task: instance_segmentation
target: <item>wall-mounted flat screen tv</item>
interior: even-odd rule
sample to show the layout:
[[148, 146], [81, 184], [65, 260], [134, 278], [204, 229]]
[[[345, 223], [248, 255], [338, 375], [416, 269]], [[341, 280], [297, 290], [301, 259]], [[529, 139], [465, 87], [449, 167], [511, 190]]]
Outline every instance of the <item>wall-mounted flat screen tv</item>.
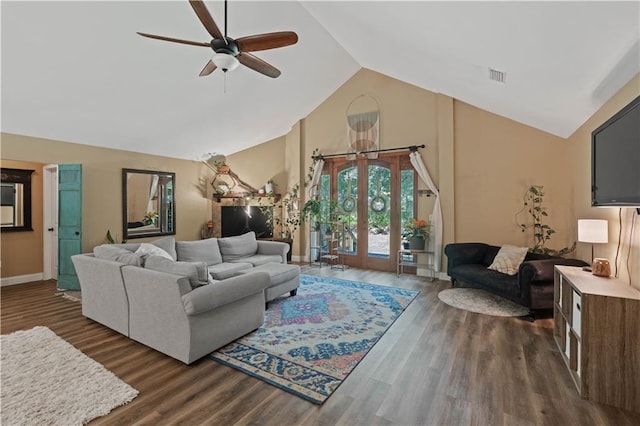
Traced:
[[640, 95], [599, 127], [592, 132], [592, 146], [591, 169], [592, 206], [640, 207]]

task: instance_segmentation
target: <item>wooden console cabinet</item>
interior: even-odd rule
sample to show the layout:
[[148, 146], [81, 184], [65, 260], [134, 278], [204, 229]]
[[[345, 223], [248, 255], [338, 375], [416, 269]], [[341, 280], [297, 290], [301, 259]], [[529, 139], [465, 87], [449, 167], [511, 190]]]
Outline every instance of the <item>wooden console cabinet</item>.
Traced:
[[580, 395], [584, 398], [597, 402], [633, 411], [640, 412], [640, 292], [619, 279], [597, 277], [577, 267], [555, 266], [554, 275], [554, 338]]

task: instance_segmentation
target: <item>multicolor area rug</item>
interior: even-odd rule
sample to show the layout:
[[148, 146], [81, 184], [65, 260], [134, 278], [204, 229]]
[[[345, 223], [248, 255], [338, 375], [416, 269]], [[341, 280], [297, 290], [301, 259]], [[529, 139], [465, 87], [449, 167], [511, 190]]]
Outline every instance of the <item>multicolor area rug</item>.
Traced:
[[438, 298], [449, 306], [473, 312], [495, 316], [510, 317], [516, 317], [528, 315], [529, 311], [526, 307], [520, 305], [499, 296], [490, 293], [481, 289], [467, 288], [455, 288], [439, 291]]
[[417, 295], [417, 291], [376, 285], [333, 278], [302, 275], [297, 296], [281, 298], [270, 303], [265, 315], [265, 322], [262, 327], [213, 353], [211, 357], [216, 360], [317, 404], [322, 404], [339, 386]]

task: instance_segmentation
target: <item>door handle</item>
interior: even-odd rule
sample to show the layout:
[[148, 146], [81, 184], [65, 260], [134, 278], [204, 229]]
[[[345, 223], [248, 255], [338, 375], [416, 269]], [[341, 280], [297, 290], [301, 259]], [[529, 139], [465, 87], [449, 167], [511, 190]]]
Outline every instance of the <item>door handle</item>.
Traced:
[[54, 230], [54, 228], [53, 227], [46, 229], [50, 232], [53, 232]]
[[76, 235], [80, 235], [80, 232], [76, 231], [75, 234]]

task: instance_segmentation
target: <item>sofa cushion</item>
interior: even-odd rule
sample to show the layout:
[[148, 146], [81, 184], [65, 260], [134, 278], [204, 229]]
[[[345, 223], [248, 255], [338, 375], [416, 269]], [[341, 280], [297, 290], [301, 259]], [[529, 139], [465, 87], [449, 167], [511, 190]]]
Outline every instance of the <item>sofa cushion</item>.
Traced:
[[192, 288], [196, 288], [204, 285], [209, 284], [207, 266], [204, 262], [193, 262], [173, 261], [163, 256], [150, 255], [146, 260], [145, 264], [145, 268], [176, 275], [188, 277]]
[[252, 264], [243, 262], [231, 263], [226, 262], [224, 263], [209, 266], [208, 269], [209, 274], [216, 280], [223, 280], [237, 275], [238, 272], [243, 270], [252, 268]]
[[163, 249], [155, 245], [147, 243], [141, 243], [139, 247], [134, 253], [144, 258], [152, 256], [156, 256], [163, 257], [167, 259], [172, 262], [175, 260], [170, 254]]
[[150, 243], [164, 250], [171, 256], [173, 260], [177, 260], [177, 255], [175, 245], [176, 242], [174, 236], [169, 236], [150, 242]]
[[219, 238], [218, 241], [223, 260], [225, 262], [241, 259], [256, 254], [258, 246], [254, 231], [238, 236]]
[[255, 266], [263, 265], [269, 263], [275, 263], [282, 264], [282, 256], [278, 255], [265, 255], [258, 254], [250, 256], [241, 258], [237, 260], [231, 260], [230, 263], [236, 263], [241, 262], [250, 263]]
[[109, 244], [110, 246], [115, 247], [122, 248], [132, 252], [134, 252], [139, 248], [140, 244], [141, 243], [119, 243], [115, 244]]
[[485, 289], [493, 293], [513, 299], [519, 299], [520, 291], [517, 277], [501, 273], [488, 269], [484, 265], [478, 264], [463, 264], [455, 267], [449, 274], [456, 277], [456, 279], [474, 287]]
[[492, 264], [487, 268], [509, 275], [516, 275], [520, 265], [523, 261], [528, 251], [528, 247], [519, 247], [508, 245], [503, 245], [498, 252], [494, 259]]
[[134, 253], [124, 248], [118, 247], [108, 244], [105, 244], [94, 247], [93, 252], [95, 257], [97, 258], [119, 262], [135, 266], [142, 266], [143, 263], [143, 259], [141, 255]]
[[181, 261], [192, 261], [205, 262], [208, 266], [222, 263], [222, 258], [219, 247], [217, 238], [209, 238], [209, 239], [190, 241], [177, 241], [176, 246], [177, 258]]

